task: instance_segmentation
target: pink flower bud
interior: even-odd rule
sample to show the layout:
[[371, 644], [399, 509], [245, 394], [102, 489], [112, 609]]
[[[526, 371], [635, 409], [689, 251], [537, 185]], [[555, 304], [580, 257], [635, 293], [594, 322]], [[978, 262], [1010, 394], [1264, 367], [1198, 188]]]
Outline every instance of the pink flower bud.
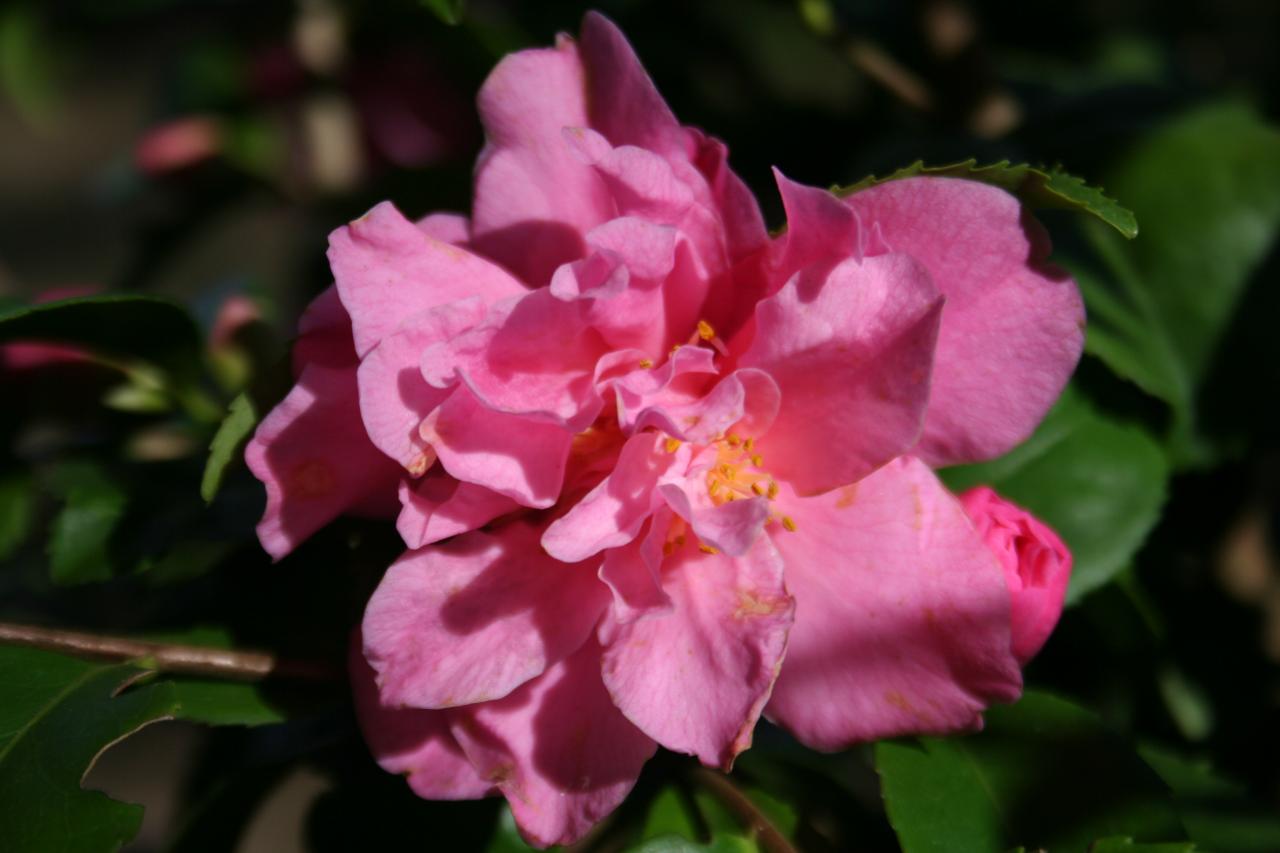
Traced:
[[1011, 598], [1012, 652], [1024, 666], [1041, 649], [1059, 619], [1072, 567], [1072, 555], [1057, 534], [1027, 511], [1003, 498], [989, 487], [979, 486], [959, 496], [961, 503], [987, 545], [996, 555], [1004, 571]]

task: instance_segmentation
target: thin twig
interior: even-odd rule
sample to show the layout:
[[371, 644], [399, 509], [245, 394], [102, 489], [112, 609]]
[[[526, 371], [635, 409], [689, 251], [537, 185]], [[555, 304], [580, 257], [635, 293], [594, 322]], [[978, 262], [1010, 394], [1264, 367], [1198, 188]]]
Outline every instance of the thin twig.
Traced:
[[208, 647], [158, 642], [0, 622], [0, 643], [20, 645], [95, 659], [122, 662], [137, 662], [144, 667], [161, 671], [244, 681], [260, 681], [270, 678], [285, 678], [318, 681], [333, 680], [340, 676], [334, 669], [317, 662], [282, 660], [267, 651], [226, 650]]
[[698, 767], [691, 770], [692, 777], [723, 805], [748, 829], [753, 832], [763, 849], [769, 853], [797, 853], [796, 849], [759, 808], [724, 774], [704, 767]]

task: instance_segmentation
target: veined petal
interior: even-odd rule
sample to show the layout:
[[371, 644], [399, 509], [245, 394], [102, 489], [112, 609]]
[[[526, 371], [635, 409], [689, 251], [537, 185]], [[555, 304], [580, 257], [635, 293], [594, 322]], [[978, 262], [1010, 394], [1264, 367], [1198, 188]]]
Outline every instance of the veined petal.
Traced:
[[408, 552], [390, 567], [368, 604], [363, 621], [364, 653], [377, 675], [382, 703], [394, 707], [447, 708], [499, 699], [577, 649], [588, 637], [608, 602], [609, 592], [596, 576], [596, 565], [567, 564], [551, 559], [538, 546], [538, 529], [516, 521], [494, 533], [472, 532], [431, 548]]
[[356, 631], [349, 656], [349, 669], [358, 721], [367, 744], [379, 766], [387, 772], [405, 776], [411, 789], [421, 798], [445, 800], [466, 800], [482, 798], [497, 793], [492, 782], [481, 778], [462, 751], [451, 731], [448, 711], [390, 708], [381, 703], [375, 681], [375, 673], [364, 658], [360, 633]]
[[604, 681], [617, 707], [641, 730], [669, 749], [695, 755], [705, 764], [729, 770], [736, 756], [750, 745], [753, 729], [780, 669], [795, 606], [783, 583], [783, 563], [768, 537], [761, 536], [742, 557], [705, 553], [689, 542], [674, 551], [664, 567], [662, 588], [673, 604], [668, 610], [652, 611], [627, 623], [607, 620], [602, 626]]
[[402, 478], [399, 487], [399, 497], [402, 507], [397, 520], [397, 530], [408, 548], [415, 549], [478, 528], [500, 516], [519, 509], [520, 505], [510, 498], [482, 486], [460, 481], [438, 469], [413, 482]]
[[398, 330], [406, 318], [430, 308], [469, 297], [479, 297], [485, 305], [525, 290], [520, 283], [499, 267], [465, 249], [435, 239], [404, 218], [390, 202], [382, 202], [356, 221], [332, 232], [328, 254], [340, 299], [351, 317], [357, 354], [366, 355], [379, 341]]
[[859, 261], [845, 260], [824, 275], [811, 266], [797, 274], [778, 293], [757, 305], [755, 339], [739, 363], [768, 372], [782, 393], [777, 419], [760, 445], [772, 472], [806, 496], [856, 481], [914, 445], [919, 433], [929, 393], [929, 379], [942, 302], [925, 269], [908, 256], [896, 254]]
[[1010, 605], [1003, 572], [957, 502], [921, 460], [904, 456], [857, 483], [815, 498], [798, 498], [785, 487], [776, 504], [793, 520], [794, 531], [778, 530], [772, 537], [786, 565], [787, 587], [796, 600], [796, 623], [791, 632], [787, 660], [765, 713], [813, 749], [838, 750], [859, 742], [905, 734], [942, 734], [979, 729], [982, 711], [991, 703], [1013, 701], [1021, 691], [1021, 674], [1010, 647]]
[[1049, 236], [1011, 194], [986, 184], [956, 179], [922, 177], [889, 182], [854, 194], [846, 200], [868, 225], [878, 228], [890, 251], [910, 254], [924, 266], [946, 299], [938, 340], [932, 389], [921, 442], [914, 452], [935, 466], [985, 460], [1002, 454], [1029, 436], [1065, 385], [1080, 358], [1084, 337], [1084, 307], [1079, 291], [1068, 274], [1046, 261], [1050, 248]]
[[267, 505], [257, 530], [263, 548], [279, 560], [310, 535], [337, 516], [383, 493], [393, 495], [401, 468], [372, 445], [360, 417], [355, 368], [333, 369], [314, 364], [305, 368], [293, 389], [260, 423], [244, 454], [251, 472], [266, 485]]
[[525, 506], [543, 508], [551, 506], [559, 496], [572, 440], [572, 432], [555, 425], [497, 411], [485, 406], [466, 386], [459, 386], [421, 423], [420, 432], [448, 473], [460, 480], [482, 486], [512, 499]]
[[482, 777], [493, 782], [506, 797], [523, 837], [536, 846], [574, 843], [626, 798], [646, 761], [656, 752], [656, 745], [624, 717], [612, 703], [600, 677], [600, 647], [592, 640], [505, 699], [454, 711], [453, 730], [461, 746]]

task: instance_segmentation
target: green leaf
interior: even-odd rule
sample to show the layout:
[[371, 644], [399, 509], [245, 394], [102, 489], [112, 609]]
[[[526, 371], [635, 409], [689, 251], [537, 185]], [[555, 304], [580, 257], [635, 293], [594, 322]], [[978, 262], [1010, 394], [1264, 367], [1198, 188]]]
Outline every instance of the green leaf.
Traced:
[[144, 673], [131, 666], [94, 664], [33, 649], [0, 646], [0, 683], [4, 698], [0, 703], [0, 837], [9, 853], [43, 853], [52, 849], [69, 853], [113, 851], [136, 834], [141, 822], [143, 807], [114, 801], [101, 793], [82, 789], [79, 783], [100, 754], [111, 744], [150, 723], [176, 715], [178, 704], [172, 685], [161, 682], [135, 686], [121, 693], [121, 688], [137, 681]]
[[[137, 361], [162, 369], [170, 381], [162, 385], [194, 416], [203, 419], [217, 416], [198, 387], [204, 368], [202, 339], [198, 328], [191, 316], [177, 304], [152, 297], [131, 295], [112, 295], [75, 298], [11, 310], [0, 315], [0, 343], [22, 340], [38, 340], [81, 346], [102, 358], [117, 361], [124, 369], [132, 369]], [[149, 383], [156, 380], [143, 371]]]
[[637, 846], [628, 848], [629, 853], [757, 853], [759, 847], [752, 841], [741, 836], [724, 834], [714, 834], [711, 841], [705, 844], [692, 841], [676, 835], [669, 835], [651, 839]]
[[984, 483], [1035, 514], [1056, 530], [1073, 552], [1074, 568], [1067, 596], [1068, 603], [1075, 603], [1088, 592], [1112, 580], [1128, 563], [1157, 521], [1165, 498], [1169, 473], [1167, 462], [1158, 445], [1141, 429], [1109, 419], [1097, 411], [1070, 386], [1031, 438], [1004, 456], [991, 462], [948, 469], [940, 473], [948, 486], [957, 492]]
[[1165, 785], [1124, 740], [1107, 731], [1093, 714], [1061, 699], [1029, 690], [1017, 705], [991, 708], [983, 733], [950, 739], [924, 738], [917, 741], [885, 741], [876, 745], [876, 762], [888, 815], [905, 852], [986, 853], [1024, 845], [1029, 849], [1085, 850], [1094, 839], [1117, 835], [1156, 841], [1182, 840], [1185, 836]]
[[442, 21], [451, 26], [456, 26], [461, 22], [467, 0], [422, 0], [420, 1]]
[[1196, 849], [1195, 844], [1190, 842], [1150, 843], [1135, 842], [1131, 837], [1116, 836], [1095, 841], [1088, 849], [1089, 853], [1195, 853]]
[[1113, 228], [1128, 239], [1138, 235], [1138, 225], [1134, 214], [1097, 188], [1086, 185], [1084, 181], [1057, 168], [1047, 169], [1024, 164], [1018, 165], [1005, 161], [983, 166], [978, 165], [976, 160], [970, 160], [943, 166], [927, 166], [920, 160], [885, 177], [869, 176], [850, 186], [833, 188], [833, 192], [842, 196], [851, 195], [863, 189], [890, 181], [919, 176], [950, 177], [976, 181], [999, 187], [1013, 194], [1032, 207], [1062, 209], [1089, 214]]
[[13, 554], [25, 539], [29, 531], [32, 517], [34, 495], [29, 476], [22, 472], [10, 471], [0, 476], [0, 559], [4, 559]]
[[1122, 376], [1171, 405], [1175, 414], [1174, 444], [1185, 462], [1196, 458], [1194, 406], [1198, 390], [1250, 278], [1275, 241], [1280, 224], [1280, 134], [1251, 109], [1238, 103], [1219, 103], [1197, 109], [1158, 129], [1122, 159], [1108, 178], [1108, 186], [1131, 204], [1144, 223], [1143, 239], [1125, 245], [1101, 228], [1085, 230], [1103, 268], [1095, 270], [1072, 263], [1091, 315], [1085, 348]]
[[212, 501], [220, 488], [228, 466], [240, 458], [240, 451], [258, 423], [259, 415], [255, 405], [248, 393], [241, 393], [231, 402], [228, 413], [219, 427], [211, 443], [201, 485], [201, 495], [207, 503]]
[[182, 677], [168, 680], [177, 698], [181, 719], [212, 725], [233, 725], [256, 726], [284, 722], [288, 714], [269, 698], [263, 685], [238, 682], [199, 679]]
[[696, 816], [690, 813], [691, 804], [676, 786], [668, 786], [658, 793], [650, 806], [641, 835], [642, 839], [651, 839], [666, 836], [693, 837], [698, 834]]
[[107, 476], [98, 465], [87, 463], [65, 463], [57, 473], [65, 499], [64, 506], [52, 523], [48, 545], [51, 578], [55, 583], [67, 585], [109, 580], [114, 576], [115, 563], [111, 550], [111, 540], [125, 512], [127, 495], [123, 488]]

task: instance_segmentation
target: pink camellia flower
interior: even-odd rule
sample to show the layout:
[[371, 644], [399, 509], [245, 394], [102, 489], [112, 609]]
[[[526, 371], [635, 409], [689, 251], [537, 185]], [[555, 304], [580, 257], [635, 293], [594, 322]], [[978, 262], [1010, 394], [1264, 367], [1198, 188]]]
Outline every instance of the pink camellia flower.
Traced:
[[998, 456], [1028, 435], [1065, 384], [1082, 350], [1083, 307], [1073, 281], [1046, 263], [1048, 238], [1010, 194], [976, 182], [923, 178], [895, 181], [843, 198], [777, 176], [788, 228], [771, 239], [753, 197], [727, 165], [724, 145], [676, 122], [619, 31], [600, 15], [588, 14], [580, 38], [504, 58], [478, 96], [488, 140], [477, 167], [472, 215], [433, 214], [415, 224], [385, 202], [331, 236], [329, 255], [336, 283], [306, 311], [295, 355], [298, 385], [262, 423], [246, 454], [269, 497], [258, 535], [277, 559], [341, 512], [393, 512], [409, 550], [391, 566], [368, 605], [352, 670], [364, 731], [379, 762], [426, 798], [504, 796], [532, 844], [571, 843], [620, 803], [658, 744], [728, 769], [763, 713], [815, 749], [833, 749], [890, 735], [974, 730], [989, 703], [1016, 699], [1022, 684], [1002, 563], [930, 467]]
[[1072, 567], [1072, 556], [1057, 534], [1027, 511], [1003, 498], [989, 487], [982, 486], [971, 489], [959, 496], [959, 500], [987, 545], [996, 555], [1004, 572], [1011, 597], [1011, 631], [1014, 654], [1024, 666], [1042, 648], [1056, 624], [1061, 613]]

